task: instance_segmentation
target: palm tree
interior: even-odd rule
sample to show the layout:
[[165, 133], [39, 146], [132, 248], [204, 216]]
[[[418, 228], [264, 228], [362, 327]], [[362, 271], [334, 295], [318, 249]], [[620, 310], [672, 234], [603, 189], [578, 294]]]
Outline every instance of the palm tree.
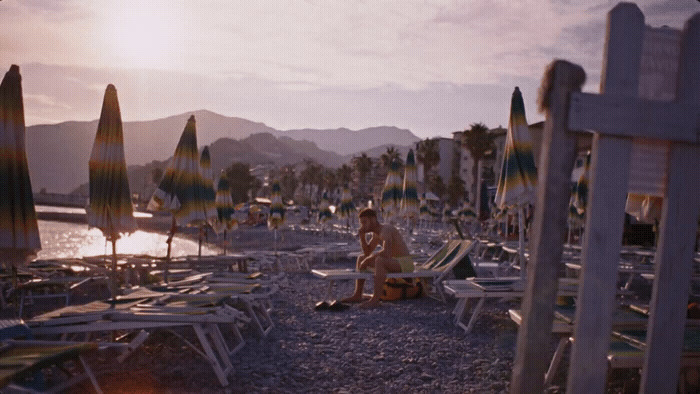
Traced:
[[352, 180], [352, 174], [353, 168], [346, 164], [343, 164], [341, 167], [336, 170], [336, 174], [339, 182], [341, 183], [339, 184], [345, 185], [349, 184]]
[[440, 162], [439, 145], [439, 141], [437, 138], [431, 139], [429, 138], [419, 142], [416, 148], [416, 160], [423, 165], [424, 171], [424, 184], [427, 185], [430, 179], [430, 170]]
[[386, 150], [380, 157], [382, 163], [385, 168], [390, 168], [391, 163], [395, 162], [399, 162], [399, 167], [402, 167], [404, 161], [401, 159], [400, 152], [393, 146], [389, 146]]
[[363, 198], [366, 197], [366, 184], [368, 175], [372, 169], [372, 160], [367, 154], [363, 152], [360, 156], [353, 157], [352, 162], [354, 168], [358, 175], [360, 193]]
[[[300, 180], [303, 186], [312, 185], [316, 185], [318, 186], [317, 190], [320, 190], [321, 186], [321, 181], [320, 177], [321, 171], [321, 165], [310, 159], [307, 159], [303, 161], [307, 165], [300, 174]], [[313, 199], [313, 196], [307, 196], [309, 197]]]
[[[477, 195], [479, 185], [477, 185], [479, 162], [491, 152], [495, 150], [494, 137], [489, 131], [488, 127], [482, 123], [472, 123], [469, 129], [462, 132], [462, 138], [461, 142], [462, 146], [469, 150], [470, 153], [474, 162], [472, 169], [472, 176], [473, 182], [470, 195], [476, 197]], [[476, 203], [477, 198], [472, 198], [473, 202]]]
[[321, 179], [323, 186], [319, 189], [326, 189], [329, 194], [329, 198], [332, 198], [332, 193], [334, 193], [338, 187], [339, 183], [338, 178], [335, 171], [329, 168], [322, 168], [321, 173]]

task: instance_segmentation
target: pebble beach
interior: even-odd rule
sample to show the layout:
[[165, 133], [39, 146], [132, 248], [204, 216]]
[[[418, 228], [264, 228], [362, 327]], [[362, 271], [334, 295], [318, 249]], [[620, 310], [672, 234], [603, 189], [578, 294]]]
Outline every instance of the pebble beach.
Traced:
[[[314, 277], [309, 271], [286, 267], [278, 292], [272, 296], [271, 316], [275, 326], [267, 337], [260, 338], [247, 326], [241, 329], [246, 345], [232, 357], [233, 370], [228, 377], [230, 384], [222, 388], [206, 360], [186, 345], [179, 336], [196, 344], [195, 334], [189, 329], [175, 329], [176, 335], [167, 331], [156, 331], [123, 363], [116, 362], [114, 353], [102, 352], [91, 355], [89, 360], [104, 391], [109, 393], [254, 392], [317, 392], [321, 393], [390, 392], [501, 393], [509, 389], [517, 336], [517, 325], [510, 320], [507, 309], [519, 307], [519, 300], [488, 301], [471, 333], [466, 334], [453, 323], [452, 311], [456, 301], [448, 298], [447, 303], [428, 296], [410, 300], [383, 302], [379, 308], [365, 310], [353, 305], [345, 311], [316, 311], [314, 305], [328, 297], [328, 281]], [[279, 253], [326, 242], [351, 243], [356, 241], [350, 236], [327, 236], [301, 231], [284, 230], [277, 235]], [[231, 234], [233, 251], [266, 250], [274, 240], [272, 232], [263, 227], [245, 227]], [[343, 257], [314, 262], [313, 268], [354, 268], [354, 259]], [[608, 392], [624, 392], [633, 374], [612, 375]], [[338, 281], [332, 290], [332, 299], [341, 298], [352, 293], [353, 281]], [[566, 367], [565, 361], [547, 393], [565, 392]], [[553, 353], [557, 339], [553, 336], [549, 346]], [[91, 295], [85, 294], [82, 299], [88, 301]], [[370, 290], [369, 280], [364, 292]]]

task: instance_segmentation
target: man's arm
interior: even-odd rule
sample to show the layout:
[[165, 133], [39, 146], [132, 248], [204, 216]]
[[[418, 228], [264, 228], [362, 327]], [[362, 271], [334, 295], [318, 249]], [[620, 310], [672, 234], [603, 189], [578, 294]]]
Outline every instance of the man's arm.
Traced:
[[366, 236], [367, 233], [359, 233], [361, 247], [363, 251], [363, 256], [367, 256], [371, 255], [376, 248], [379, 243], [379, 239], [372, 232], [372, 236], [369, 242], [367, 241]]
[[381, 256], [387, 258], [392, 258], [393, 242], [393, 236], [389, 230], [385, 228], [382, 231], [381, 237], [384, 241], [381, 249], [376, 252], [376, 256]]

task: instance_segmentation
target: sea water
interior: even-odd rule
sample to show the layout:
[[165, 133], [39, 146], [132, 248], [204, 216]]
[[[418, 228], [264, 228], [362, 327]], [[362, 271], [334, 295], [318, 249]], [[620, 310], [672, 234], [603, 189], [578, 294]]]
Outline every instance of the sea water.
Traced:
[[[66, 258], [78, 258], [88, 256], [98, 256], [112, 253], [112, 243], [108, 242], [100, 230], [95, 228], [89, 229], [85, 224], [38, 220], [38, 224], [42, 248], [37, 255], [37, 259]], [[154, 256], [166, 256], [167, 250], [167, 235], [138, 230], [131, 234], [125, 234], [116, 242], [116, 249], [118, 254], [144, 254]], [[175, 235], [172, 244], [171, 256], [197, 255], [198, 251], [198, 242]], [[83, 208], [75, 208], [37, 207], [37, 210], [56, 210], [75, 213], [85, 212]], [[202, 255], [214, 255], [220, 253], [216, 250], [202, 245]]]

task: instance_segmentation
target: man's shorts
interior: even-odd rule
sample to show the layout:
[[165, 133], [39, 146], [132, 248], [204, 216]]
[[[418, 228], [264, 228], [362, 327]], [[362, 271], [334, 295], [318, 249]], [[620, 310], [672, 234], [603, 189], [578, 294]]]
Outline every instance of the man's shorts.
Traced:
[[404, 273], [410, 273], [414, 271], [414, 264], [413, 257], [409, 255], [410, 256], [406, 256], [394, 258], [397, 260], [401, 267], [401, 272]]

